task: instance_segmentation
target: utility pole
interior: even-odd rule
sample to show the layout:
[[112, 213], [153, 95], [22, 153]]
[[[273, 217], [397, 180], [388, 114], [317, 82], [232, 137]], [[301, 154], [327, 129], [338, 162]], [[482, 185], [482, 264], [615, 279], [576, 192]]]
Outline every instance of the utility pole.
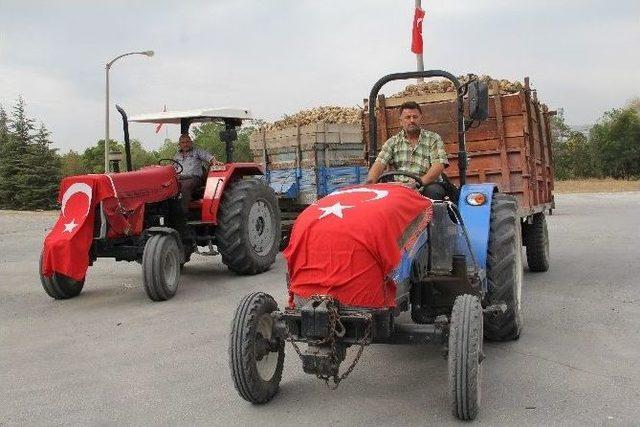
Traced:
[[[424, 71], [424, 67], [423, 54], [419, 53], [420, 54], [416, 54], [417, 64], [417, 71]], [[417, 9], [421, 9], [421, 0], [415, 0], [415, 8]], [[423, 78], [419, 78], [418, 77], [417, 82], [423, 82], [424, 80]]]

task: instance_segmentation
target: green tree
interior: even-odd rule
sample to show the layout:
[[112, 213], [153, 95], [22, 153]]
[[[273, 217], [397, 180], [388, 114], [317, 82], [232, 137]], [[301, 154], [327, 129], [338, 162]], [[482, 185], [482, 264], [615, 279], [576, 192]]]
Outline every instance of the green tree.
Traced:
[[24, 100], [20, 95], [17, 101], [13, 108], [13, 117], [11, 120], [11, 130], [14, 135], [21, 143], [26, 144], [30, 143], [33, 137], [32, 133], [35, 129], [35, 121], [26, 115], [26, 105]]
[[0, 146], [5, 142], [8, 137], [9, 131], [9, 121], [6, 112], [1, 104], [0, 105]]
[[[100, 139], [96, 145], [88, 148], [82, 153], [83, 163], [83, 167], [86, 173], [104, 173], [104, 139]], [[109, 145], [109, 149], [124, 152], [123, 146], [117, 141], [110, 139]]]
[[22, 165], [20, 180], [21, 208], [28, 209], [49, 209], [55, 206], [60, 178], [60, 171], [61, 167], [60, 158], [57, 154], [55, 149], [50, 148], [51, 143], [49, 130], [42, 123], [33, 138], [34, 143], [28, 145], [24, 157], [21, 159]]
[[558, 109], [557, 114], [551, 117], [552, 147], [554, 159], [555, 175], [556, 179], [568, 179], [572, 178], [572, 169], [573, 163], [567, 146], [567, 142], [571, 134], [571, 130], [565, 121], [563, 109]]
[[158, 160], [163, 159], [172, 159], [177, 152], [178, 146], [177, 148], [177, 143], [166, 137], [163, 144], [156, 153]]
[[[146, 151], [139, 140], [133, 139], [130, 143], [132, 163], [133, 170], [139, 169], [142, 167], [157, 164], [158, 160], [158, 154], [154, 151]], [[121, 170], [126, 170], [126, 163], [121, 166]], [[122, 162], [127, 162], [124, 158]]]
[[[224, 130], [224, 125], [217, 123], [206, 123], [193, 129], [193, 137], [195, 145], [206, 150], [214, 155], [218, 161], [227, 162], [226, 156], [225, 145], [220, 139], [220, 131]], [[233, 144], [233, 162], [245, 162], [252, 161], [252, 157], [249, 145], [249, 136], [253, 128], [241, 128], [238, 132], [238, 138]]]
[[20, 191], [20, 177], [22, 170], [23, 164], [22, 160], [26, 153], [27, 146], [18, 140], [13, 134], [9, 134], [0, 148], [0, 208], [5, 209], [18, 209], [22, 206]]
[[605, 113], [599, 123], [595, 124], [590, 131], [589, 140], [593, 147], [594, 162], [600, 175], [612, 177], [618, 179], [622, 178], [627, 179], [640, 177], [640, 116], [634, 108], [613, 109]]
[[71, 149], [69, 152], [61, 156], [61, 173], [62, 177], [72, 176], [77, 175], [81, 175], [89, 173], [84, 167], [83, 156]]

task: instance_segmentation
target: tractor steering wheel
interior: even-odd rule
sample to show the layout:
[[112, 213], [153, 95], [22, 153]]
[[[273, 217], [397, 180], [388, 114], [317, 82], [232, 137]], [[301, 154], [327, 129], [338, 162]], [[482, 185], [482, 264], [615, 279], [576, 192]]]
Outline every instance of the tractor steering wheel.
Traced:
[[177, 174], [181, 174], [183, 170], [184, 169], [182, 164], [179, 162], [173, 159], [164, 158], [159, 160], [158, 159], [158, 164], [161, 165], [161, 162], [171, 162], [176, 170]]
[[384, 173], [379, 176], [377, 181], [378, 183], [383, 182], [387, 182], [392, 181], [392, 177], [397, 176], [402, 176], [410, 178], [414, 181], [416, 189], [420, 189], [423, 185], [421, 179], [421, 177], [416, 174], [400, 171], [390, 171]]

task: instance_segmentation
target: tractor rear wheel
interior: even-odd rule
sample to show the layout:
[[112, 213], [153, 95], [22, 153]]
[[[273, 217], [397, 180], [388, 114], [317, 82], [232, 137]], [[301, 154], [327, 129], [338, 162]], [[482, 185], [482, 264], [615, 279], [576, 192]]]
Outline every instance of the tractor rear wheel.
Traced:
[[179, 284], [182, 256], [179, 246], [174, 237], [169, 234], [153, 234], [147, 241], [144, 248], [142, 260], [143, 280], [144, 288], [147, 295], [152, 301], [162, 301], [170, 299], [175, 295]]
[[55, 272], [52, 276], [47, 277], [42, 274], [42, 256], [41, 254], [39, 267], [40, 271], [40, 277], [41, 283], [46, 293], [51, 297], [55, 299], [69, 299], [78, 296], [81, 292], [85, 281], [84, 277], [81, 281], [77, 281], [69, 277]]
[[489, 339], [499, 341], [515, 340], [520, 336], [522, 325], [521, 302], [521, 292], [523, 275], [522, 262], [522, 247], [521, 227], [517, 212], [517, 202], [513, 196], [497, 193], [492, 198], [487, 260], [487, 278], [488, 284], [487, 305], [506, 303], [506, 311], [499, 313], [489, 313], [485, 315], [484, 336]]
[[261, 404], [270, 401], [278, 392], [283, 370], [285, 351], [285, 341], [273, 335], [273, 325], [274, 319], [270, 314], [278, 309], [277, 304], [270, 295], [261, 292], [257, 292], [248, 295], [242, 299], [234, 314], [230, 336], [229, 349], [229, 358], [230, 368], [235, 388], [242, 398], [252, 403]]
[[483, 334], [483, 321], [482, 308], [479, 300], [476, 296], [465, 294], [457, 297], [454, 304], [451, 317], [448, 348], [448, 363], [450, 394], [453, 415], [462, 420], [471, 420], [475, 418], [478, 412], [480, 404], [480, 396], [481, 362], [484, 357], [482, 352]]
[[523, 224], [523, 238], [526, 249], [527, 263], [530, 271], [535, 272], [544, 272], [549, 270], [549, 241], [547, 225], [545, 216], [543, 212], [534, 214], [532, 224]]
[[264, 272], [275, 262], [275, 258], [278, 252], [281, 239], [281, 227], [279, 205], [274, 192], [260, 180], [255, 178], [237, 180], [229, 184], [225, 189], [218, 212], [218, 224], [215, 231], [216, 243], [224, 264], [231, 270], [239, 274], [245, 274], [249, 275]]

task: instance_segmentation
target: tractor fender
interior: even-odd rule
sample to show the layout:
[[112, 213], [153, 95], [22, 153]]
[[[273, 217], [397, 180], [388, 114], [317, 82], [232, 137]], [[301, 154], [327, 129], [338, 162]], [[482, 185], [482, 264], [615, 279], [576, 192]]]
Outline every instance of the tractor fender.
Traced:
[[[489, 183], [485, 184], [467, 184], [461, 187], [458, 208], [470, 242], [472, 250], [478, 266], [481, 270], [486, 270], [486, 264], [488, 245], [490, 227], [491, 205], [494, 192], [498, 190], [495, 184]], [[482, 193], [485, 197], [485, 202], [478, 206], [471, 205], [467, 201], [467, 196], [472, 193]]]
[[149, 236], [157, 234], [172, 235], [175, 239], [180, 249], [181, 254], [183, 254], [183, 259], [182, 257], [181, 263], [185, 262], [184, 255], [185, 252], [183, 244], [182, 239], [178, 231], [172, 228], [168, 227], [161, 227], [157, 226], [155, 227], [151, 227], [145, 230]]
[[224, 165], [224, 168], [216, 169], [212, 168], [207, 177], [203, 199], [202, 208], [202, 222], [217, 225], [217, 214], [221, 199], [225, 188], [228, 183], [243, 176], [264, 175], [262, 167], [255, 163], [230, 163]]

